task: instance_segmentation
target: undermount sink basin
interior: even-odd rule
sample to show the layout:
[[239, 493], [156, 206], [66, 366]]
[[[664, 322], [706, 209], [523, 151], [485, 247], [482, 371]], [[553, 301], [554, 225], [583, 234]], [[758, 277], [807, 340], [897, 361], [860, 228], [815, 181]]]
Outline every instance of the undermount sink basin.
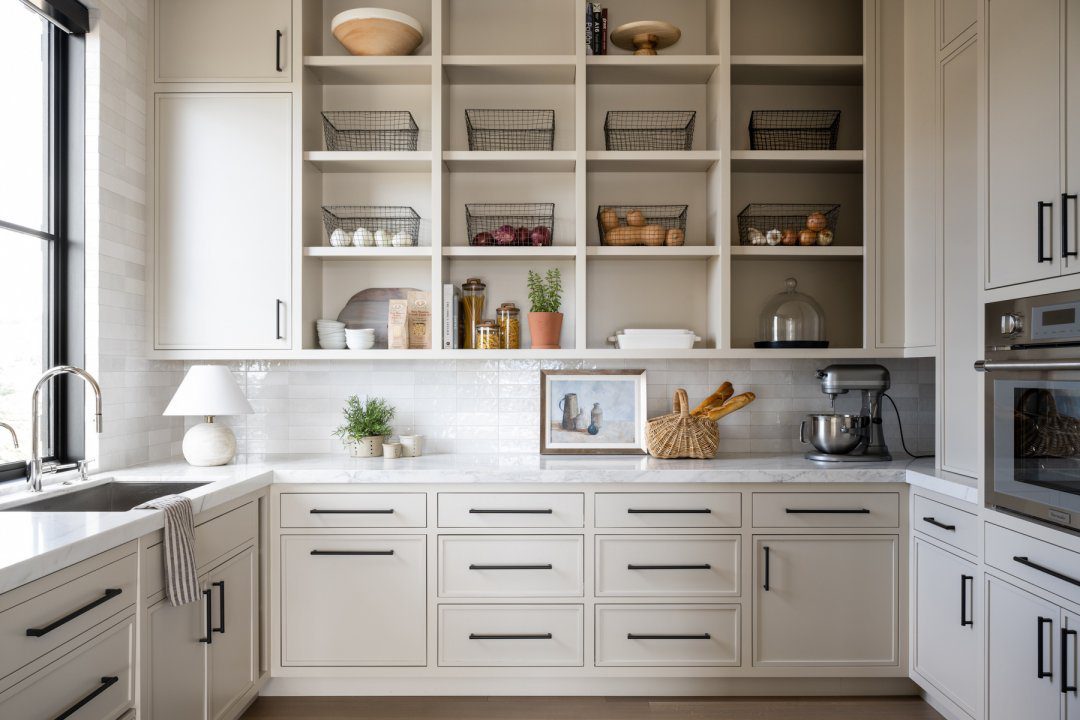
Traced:
[[182, 493], [209, 484], [205, 482], [181, 482], [159, 481], [150, 482], [120, 481], [109, 481], [102, 484], [71, 492], [43, 498], [19, 505], [3, 508], [4, 511], [45, 512], [125, 512], [147, 501], [167, 495]]

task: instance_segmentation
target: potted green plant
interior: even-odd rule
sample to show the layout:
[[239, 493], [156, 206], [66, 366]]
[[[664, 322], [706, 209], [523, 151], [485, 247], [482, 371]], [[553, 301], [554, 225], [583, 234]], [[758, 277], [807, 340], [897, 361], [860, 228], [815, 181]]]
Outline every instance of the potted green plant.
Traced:
[[528, 274], [528, 293], [531, 306], [528, 319], [533, 349], [558, 349], [563, 319], [563, 315], [560, 311], [562, 294], [561, 273], [558, 268], [549, 268], [544, 276], [530, 270]]
[[359, 458], [381, 456], [383, 443], [392, 432], [391, 423], [395, 415], [395, 408], [382, 398], [371, 398], [365, 397], [364, 402], [355, 395], [349, 397], [343, 411], [344, 423], [337, 428], [334, 433], [349, 449], [351, 456]]

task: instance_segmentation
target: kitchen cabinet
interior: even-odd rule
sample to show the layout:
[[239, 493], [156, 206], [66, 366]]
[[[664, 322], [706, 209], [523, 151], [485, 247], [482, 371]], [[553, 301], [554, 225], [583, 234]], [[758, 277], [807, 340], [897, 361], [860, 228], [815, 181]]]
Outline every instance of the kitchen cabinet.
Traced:
[[146, 660], [144, 684], [148, 690], [143, 699], [143, 715], [150, 720], [184, 719], [199, 720], [206, 718], [207, 708], [205, 688], [207, 668], [207, 653], [199, 638], [205, 637], [205, 616], [208, 600], [205, 596], [198, 602], [174, 607], [167, 598], [163, 598], [148, 608], [143, 629], [147, 637], [144, 646], [144, 656]]
[[976, 565], [923, 540], [916, 538], [914, 545], [914, 564], [913, 669], [973, 717], [978, 717], [982, 670], [981, 636], [984, 631], [980, 586]]
[[1065, 702], [1065, 720], [1080, 720], [1080, 615], [1063, 611], [1060, 638], [1061, 651], [1064, 660], [1058, 665], [1063, 676], [1059, 683]]
[[250, 547], [210, 572], [207, 581], [215, 601], [210, 613], [215, 620], [213, 643], [207, 646], [208, 654], [207, 672], [209, 711], [210, 720], [219, 720], [233, 715], [239, 702], [253, 685], [258, 675], [258, 579], [257, 556], [254, 547]]
[[1029, 720], [1060, 720], [1062, 712], [1062, 695], [1055, 681], [1060, 669], [1054, 661], [1058, 654], [1059, 607], [996, 578], [990, 578], [987, 583], [988, 605], [988, 701], [987, 720], [1015, 720], [1020, 717]]
[[898, 538], [894, 535], [789, 535], [781, 536], [754, 536], [755, 572], [753, 626], [754, 664], [758, 666], [877, 666], [898, 664]]
[[269, 81], [288, 82], [291, 78], [290, 52], [292, 3], [288, 0], [155, 0], [155, 56], [156, 78], [158, 82], [242, 81], [265, 82]]
[[291, 295], [291, 241], [292, 101], [289, 93], [169, 93], [156, 95], [156, 198], [155, 287], [156, 347], [160, 349], [289, 349], [289, 311]]

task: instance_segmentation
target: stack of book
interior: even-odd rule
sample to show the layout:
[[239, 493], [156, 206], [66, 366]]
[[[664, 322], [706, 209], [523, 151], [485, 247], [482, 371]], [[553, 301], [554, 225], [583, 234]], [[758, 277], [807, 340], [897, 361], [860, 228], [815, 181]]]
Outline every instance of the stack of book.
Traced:
[[587, 55], [606, 55], [608, 44], [608, 8], [601, 8], [600, 3], [590, 2], [585, 2], [585, 38]]

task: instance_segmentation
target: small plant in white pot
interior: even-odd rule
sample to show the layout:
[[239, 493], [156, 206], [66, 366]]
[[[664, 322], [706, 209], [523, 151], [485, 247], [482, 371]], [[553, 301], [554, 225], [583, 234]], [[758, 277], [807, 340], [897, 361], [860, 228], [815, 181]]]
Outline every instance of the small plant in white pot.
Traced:
[[361, 458], [382, 456], [384, 440], [392, 433], [391, 423], [395, 414], [395, 409], [384, 398], [366, 398], [362, 402], [355, 394], [348, 399], [343, 411], [344, 423], [337, 428], [334, 433], [349, 449], [351, 456]]

